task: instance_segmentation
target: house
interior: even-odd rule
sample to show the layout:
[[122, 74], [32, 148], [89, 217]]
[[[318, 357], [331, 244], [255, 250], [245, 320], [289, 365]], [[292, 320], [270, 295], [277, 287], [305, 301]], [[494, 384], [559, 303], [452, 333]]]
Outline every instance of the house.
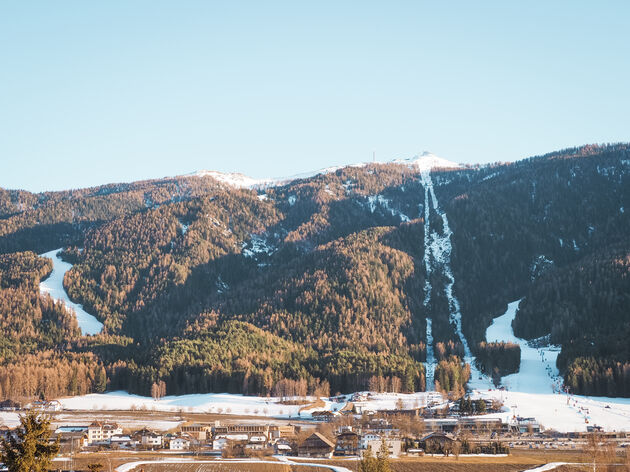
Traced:
[[298, 455], [302, 457], [318, 457], [331, 458], [336, 445], [320, 433], [315, 432], [304, 441], [298, 448]]
[[56, 400], [53, 400], [46, 403], [44, 407], [45, 411], [55, 411], [53, 412], [61, 411], [63, 410], [63, 406], [60, 402]]
[[372, 454], [375, 455], [379, 452], [382, 446], [383, 440], [388, 450], [389, 457], [397, 457], [400, 455], [402, 448], [402, 440], [397, 438], [386, 438], [377, 440], [367, 441], [365, 451], [368, 447], [372, 450]]
[[212, 449], [215, 450], [223, 450], [228, 443], [230, 441], [226, 438], [221, 437], [223, 438], [215, 438], [212, 443]]
[[362, 449], [367, 449], [368, 443], [370, 442], [377, 441], [381, 442], [381, 436], [377, 434], [373, 433], [366, 433], [361, 435], [359, 442], [359, 448]]
[[128, 448], [132, 447], [134, 444], [134, 442], [130, 436], [126, 435], [113, 435], [109, 440], [110, 447], [113, 449]]
[[420, 441], [421, 448], [427, 453], [433, 454], [431, 453], [447, 454], [452, 453], [456, 440], [453, 435], [447, 433], [435, 432], [431, 432], [422, 438]]
[[266, 449], [266, 445], [265, 443], [257, 442], [250, 442], [244, 445], [244, 450], [262, 450]]
[[169, 441], [169, 449], [172, 450], [185, 450], [189, 449], [190, 445], [190, 441], [188, 439], [181, 437], [177, 437], [172, 439]]
[[336, 442], [334, 454], [340, 456], [354, 456], [358, 455], [359, 447], [359, 435], [353, 431], [349, 430], [341, 433], [336, 437]]
[[278, 455], [291, 455], [293, 451], [292, 452], [291, 442], [286, 438], [280, 438], [274, 442], [274, 453]]
[[15, 402], [9, 399], [0, 402], [0, 410], [5, 411], [15, 411], [21, 409], [21, 404], [17, 402]]
[[87, 429], [87, 444], [90, 445], [97, 443], [108, 443], [111, 437], [117, 435], [122, 435], [122, 428], [115, 423], [105, 423], [96, 421], [90, 424]]
[[396, 430], [394, 430], [393, 426], [389, 420], [382, 418], [374, 418], [369, 420], [368, 424], [366, 425], [365, 430], [376, 433], [388, 435], [392, 434]]
[[162, 447], [163, 441], [162, 435], [156, 432], [146, 429], [138, 431], [133, 434], [134, 439], [145, 448], [158, 448]]
[[61, 403], [56, 400], [51, 401], [35, 401], [25, 406], [27, 409], [31, 409], [41, 411], [60, 411], [63, 409]]

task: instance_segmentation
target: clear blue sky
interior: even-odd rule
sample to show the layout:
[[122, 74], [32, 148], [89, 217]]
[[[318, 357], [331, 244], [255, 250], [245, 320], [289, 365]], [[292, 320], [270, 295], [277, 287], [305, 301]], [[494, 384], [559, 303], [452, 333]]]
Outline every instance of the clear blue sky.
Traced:
[[171, 0], [43, 1], [3, 0], [0, 11], [0, 186], [40, 191], [183, 174], [200, 169], [239, 171], [255, 177], [284, 176], [332, 165], [370, 160], [373, 149], [381, 160], [411, 156], [424, 149], [460, 163], [510, 161], [574, 145], [630, 140], [630, 1], [426, 1], [201, 1]]

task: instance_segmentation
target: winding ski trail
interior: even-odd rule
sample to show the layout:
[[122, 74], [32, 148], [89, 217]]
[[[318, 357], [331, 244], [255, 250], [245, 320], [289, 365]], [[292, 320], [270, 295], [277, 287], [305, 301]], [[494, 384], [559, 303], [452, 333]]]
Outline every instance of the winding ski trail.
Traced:
[[40, 282], [39, 288], [42, 295], [50, 295], [54, 300], [63, 302], [67, 310], [75, 314], [80, 330], [83, 335], [95, 335], [100, 333], [103, 328], [103, 324], [95, 317], [84, 310], [82, 304], [77, 304], [71, 301], [63, 285], [64, 276], [66, 272], [72, 268], [72, 265], [62, 260], [59, 255], [63, 249], [61, 248], [39, 255], [43, 257], [51, 259], [53, 264], [53, 269], [50, 275], [44, 280]]

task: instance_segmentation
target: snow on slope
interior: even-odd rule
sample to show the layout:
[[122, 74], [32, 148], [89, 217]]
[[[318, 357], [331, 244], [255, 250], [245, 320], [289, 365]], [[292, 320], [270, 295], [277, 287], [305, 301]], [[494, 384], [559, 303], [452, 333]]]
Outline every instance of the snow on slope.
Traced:
[[225, 173], [218, 171], [201, 170], [187, 176], [204, 177], [208, 176], [228, 185], [239, 188], [250, 188], [258, 186], [264, 186], [272, 181], [268, 179], [255, 179], [240, 173]]
[[65, 410], [130, 410], [139, 409], [176, 412], [181, 410], [189, 412], [282, 417], [309, 417], [312, 412], [299, 414], [300, 405], [283, 405], [279, 403], [277, 398], [267, 397], [248, 396], [233, 394], [193, 394], [178, 396], [166, 396], [156, 401], [151, 398], [132, 394], [122, 391], [116, 391], [103, 394], [92, 394], [58, 399]]
[[435, 386], [434, 381], [436, 362], [434, 351], [433, 339], [432, 330], [432, 319], [427, 317], [426, 320], [426, 351], [425, 374], [425, 389], [428, 391], [434, 390]]
[[461, 165], [437, 156], [430, 152], [425, 151], [411, 158], [405, 159], [399, 159], [391, 161], [392, 163], [403, 164], [410, 166], [415, 167], [420, 171], [429, 171], [433, 169], [444, 168], [452, 169], [461, 167]]
[[486, 342], [509, 342], [517, 344], [521, 347], [521, 362], [519, 372], [502, 377], [501, 383], [509, 390], [527, 393], [550, 393], [559, 392], [562, 381], [555, 363], [561, 348], [554, 346], [548, 346], [535, 348], [530, 346], [527, 341], [514, 335], [512, 327], [512, 323], [516, 314], [520, 300], [518, 300], [509, 304], [506, 313], [494, 319], [491, 325], [486, 329]]
[[40, 255], [40, 257], [45, 257], [51, 259], [53, 263], [53, 270], [49, 277], [40, 283], [40, 294], [49, 294], [53, 299], [63, 302], [67, 309], [75, 313], [79, 327], [83, 335], [94, 335], [100, 333], [103, 328], [103, 324], [92, 315], [83, 310], [82, 305], [73, 303], [69, 298], [63, 286], [63, 281], [65, 273], [71, 269], [72, 265], [59, 259], [59, 253], [63, 250], [60, 248]]
[[328, 167], [314, 171], [306, 172], [285, 177], [270, 179], [255, 179], [240, 173], [224, 173], [219, 171], [207, 170], [198, 171], [187, 176], [203, 177], [208, 176], [228, 185], [239, 188], [263, 188], [283, 185], [296, 180], [300, 180], [310, 178], [318, 175], [332, 173], [347, 167], [364, 167], [373, 163], [381, 164], [388, 163], [400, 164], [415, 168], [420, 171], [429, 170], [439, 168], [448, 168], [450, 169], [462, 167], [458, 164], [439, 157], [429, 152], [425, 151], [413, 157], [405, 159], [397, 159], [386, 162], [366, 162], [354, 164]]
[[[427, 281], [425, 285], [425, 306], [429, 303], [432, 287], [428, 281], [428, 277], [432, 272], [437, 270], [442, 272], [446, 279], [444, 290], [449, 306], [449, 315], [451, 324], [454, 328], [464, 349], [464, 359], [471, 367], [471, 378], [468, 385], [473, 388], [487, 388], [492, 385], [490, 379], [479, 371], [475, 364], [475, 360], [462, 329], [462, 317], [459, 303], [453, 291], [455, 281], [450, 264], [450, 257], [452, 249], [451, 242], [452, 233], [445, 212], [441, 210], [434, 189], [429, 168], [421, 171], [421, 182], [425, 191], [424, 213], [425, 217], [424, 227], [425, 241], [425, 268], [427, 272]], [[430, 200], [434, 210], [441, 219], [443, 231], [441, 235], [435, 231], [431, 231], [429, 223], [430, 209]]]

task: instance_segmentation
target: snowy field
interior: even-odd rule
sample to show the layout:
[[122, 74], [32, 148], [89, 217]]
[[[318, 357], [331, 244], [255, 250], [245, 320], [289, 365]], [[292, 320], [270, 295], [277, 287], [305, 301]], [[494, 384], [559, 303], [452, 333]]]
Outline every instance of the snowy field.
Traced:
[[[102, 394], [93, 394], [59, 399], [65, 410], [90, 411], [99, 412], [98, 417], [111, 415], [107, 411], [143, 410], [161, 412], [211, 413], [268, 417], [309, 419], [314, 411], [328, 410], [333, 411], [340, 410], [346, 403], [325, 401], [325, 407], [310, 409], [299, 413], [301, 406], [283, 405], [275, 398], [236, 395], [232, 394], [200, 394], [165, 397], [155, 402], [152, 398], [128, 394], [124, 392], [113, 392]], [[508, 423], [518, 416], [535, 418], [547, 429], [553, 429], [561, 432], [572, 431], [586, 431], [587, 425], [598, 425], [609, 431], [630, 431], [630, 399], [593, 398], [553, 393], [542, 394], [505, 391], [493, 389], [473, 391], [472, 398], [497, 399], [503, 403], [505, 412], [486, 415], [490, 417], [497, 417]], [[438, 392], [420, 392], [412, 394], [376, 393], [368, 395], [366, 400], [352, 402], [365, 410], [395, 409], [401, 401], [403, 408], [425, 407], [442, 408], [448, 403]], [[154, 418], [113, 415], [112, 419], [129, 428], [146, 426], [166, 430], [177, 426], [179, 419], [165, 415]], [[54, 424], [90, 423], [94, 415], [87, 414], [83, 417], [61, 412], [56, 415]], [[0, 412], [0, 424], [14, 426], [18, 424], [18, 414], [13, 412]]]
[[310, 418], [312, 412], [320, 410], [333, 410], [341, 408], [343, 405], [325, 401], [326, 407], [312, 409], [307, 412], [298, 412], [306, 405], [285, 405], [279, 402], [279, 398], [269, 397], [247, 396], [235, 394], [219, 394], [213, 393], [176, 396], [167, 396], [157, 400], [147, 397], [129, 394], [123, 391], [116, 391], [103, 394], [92, 394], [58, 399], [65, 410], [135, 410], [221, 414], [263, 416], [268, 416], [284, 418]]
[[84, 311], [82, 305], [73, 303], [69, 298], [63, 286], [63, 281], [65, 273], [71, 269], [72, 265], [59, 259], [59, 253], [63, 250], [61, 248], [40, 255], [40, 257], [45, 257], [51, 259], [53, 263], [53, 270], [49, 277], [40, 283], [40, 293], [45, 294], [49, 294], [53, 299], [64, 302], [65, 306], [76, 314], [77, 321], [83, 335], [94, 335], [102, 332], [103, 324], [93, 316]]

